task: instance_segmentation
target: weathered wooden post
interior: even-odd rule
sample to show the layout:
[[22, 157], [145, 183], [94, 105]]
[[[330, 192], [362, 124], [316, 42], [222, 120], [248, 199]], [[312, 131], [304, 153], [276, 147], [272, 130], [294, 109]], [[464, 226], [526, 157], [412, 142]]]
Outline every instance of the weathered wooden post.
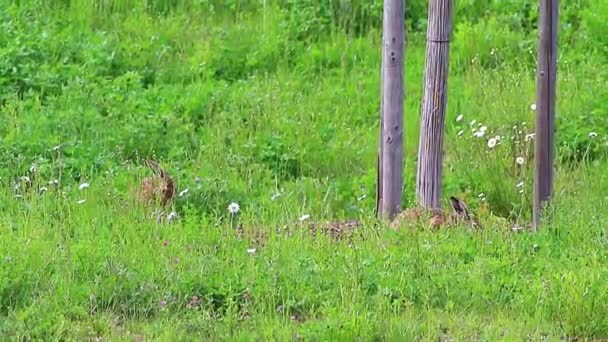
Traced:
[[536, 104], [535, 167], [533, 213], [533, 221], [532, 225], [534, 232], [539, 229], [543, 206], [549, 201], [553, 191], [553, 166], [555, 115], [557, 68], [557, 37], [559, 10], [559, 0], [540, 0], [539, 13], [539, 33]]
[[441, 208], [442, 171], [443, 153], [444, 127], [447, 102], [447, 84], [449, 65], [449, 48], [452, 26], [452, 17], [453, 5], [452, 0], [430, 0], [429, 2], [426, 56], [425, 78], [418, 157], [417, 180], [416, 188], [418, 204], [422, 207], [432, 209]]
[[381, 101], [380, 150], [378, 164], [377, 204], [377, 214], [392, 219], [401, 209], [401, 203], [403, 188], [403, 120], [404, 84], [403, 80], [404, 48], [405, 31], [404, 26], [404, 0], [385, 0], [383, 10], [383, 32], [381, 82]]

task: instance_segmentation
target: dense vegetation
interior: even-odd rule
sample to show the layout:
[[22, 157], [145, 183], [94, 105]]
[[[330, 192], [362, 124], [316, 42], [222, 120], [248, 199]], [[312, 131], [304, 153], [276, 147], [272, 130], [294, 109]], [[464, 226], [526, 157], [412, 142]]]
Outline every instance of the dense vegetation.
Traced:
[[[537, 33], [536, 0], [457, 0], [451, 49], [444, 192], [462, 197], [482, 221], [484, 230], [392, 231], [374, 220], [382, 2], [365, 0], [196, 1], [60, 0], [1, 0], [0, 5], [0, 333], [3, 340], [64, 339], [255, 339], [473, 339], [608, 338], [608, 236], [606, 230], [608, 181], [605, 169], [608, 165], [608, 3], [604, 0], [561, 1], [557, 134], [556, 194], [550, 223], [538, 234], [511, 231], [513, 226], [525, 226], [530, 217]], [[404, 204], [412, 206], [425, 46], [426, 1], [407, 0], [405, 183]], [[141, 161], [150, 156], [160, 161], [177, 181], [180, 193], [174, 204], [177, 219], [156, 223], [155, 216], [132, 199], [142, 177], [150, 174]], [[352, 240], [338, 242], [297, 232], [291, 238], [275, 234], [274, 226], [295, 223], [307, 220], [357, 218], [366, 223]], [[263, 242], [237, 238], [232, 227], [238, 223], [267, 232]], [[238, 215], [230, 215], [226, 207], [234, 201], [241, 206]]]

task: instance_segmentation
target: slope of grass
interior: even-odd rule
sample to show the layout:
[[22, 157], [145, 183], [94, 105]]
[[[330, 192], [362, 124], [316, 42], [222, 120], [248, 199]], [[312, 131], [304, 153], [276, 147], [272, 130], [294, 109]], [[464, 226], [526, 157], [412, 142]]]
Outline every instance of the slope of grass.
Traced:
[[[607, 9], [599, 0], [564, 4], [559, 68], [556, 194], [547, 228], [537, 234], [511, 232], [512, 225], [524, 225], [529, 219], [531, 189], [535, 75], [535, 17], [529, 1], [497, 2], [484, 6], [478, 1], [459, 2], [451, 56], [444, 193], [461, 196], [482, 220], [484, 230], [393, 231], [373, 219], [379, 102], [380, 2], [349, 1], [339, 8], [326, 1], [280, 1], [257, 4], [234, 1], [171, 2], [85, 1], [2, 1], [0, 44], [0, 336], [7, 340], [58, 339], [243, 339], [371, 340], [376, 339], [531, 339], [572, 337], [595, 338], [608, 337], [606, 209], [607, 122], [606, 51], [600, 34], [607, 26], [597, 17]], [[408, 1], [407, 21], [405, 120], [405, 205], [412, 205], [424, 58], [424, 2]], [[147, 157], [157, 157], [177, 181], [180, 195], [173, 206], [178, 218], [170, 224], [133, 200], [142, 177], [148, 174], [140, 161]], [[296, 231], [294, 236], [276, 235], [276, 225], [297, 224], [309, 214], [312, 220], [357, 218], [365, 222], [354, 239], [336, 242], [322, 235], [313, 240], [306, 231]], [[264, 231], [263, 241], [238, 238], [232, 226], [238, 223]], [[232, 201], [240, 204], [239, 216], [231, 217], [226, 208]], [[491, 138], [499, 140], [495, 147], [487, 147]]]

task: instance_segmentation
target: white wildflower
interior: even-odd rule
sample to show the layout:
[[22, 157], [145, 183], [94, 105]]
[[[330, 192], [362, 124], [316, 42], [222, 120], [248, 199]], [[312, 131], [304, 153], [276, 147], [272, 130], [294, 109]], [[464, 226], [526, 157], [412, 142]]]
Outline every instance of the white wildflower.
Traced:
[[464, 134], [464, 130], [461, 130], [457, 133], [458, 137], [460, 137]]
[[85, 182], [81, 183], [79, 186], [79, 190], [83, 190], [89, 187], [90, 186], [89, 183]]
[[487, 146], [490, 148], [494, 148], [496, 146], [497, 142], [498, 141], [494, 138], [490, 138], [488, 141]]
[[248, 254], [254, 254], [256, 252], [256, 248], [248, 248], [247, 251]]
[[37, 167], [36, 164], [32, 164], [29, 169], [30, 173], [35, 173], [37, 171]]
[[474, 132], [473, 135], [475, 137], [480, 138], [484, 136], [485, 135], [485, 131], [476, 131], [478, 132]]
[[533, 111], [536, 111], [536, 107], [537, 109], [536, 103], [534, 103], [530, 105], [530, 109]]
[[480, 193], [478, 196], [478, 198], [486, 197], [485, 196], [485, 194], [484, 193]]
[[279, 192], [274, 193], [271, 197], [272, 202], [273, 201], [277, 199], [279, 196], [280, 198], [281, 193]]
[[48, 185], [58, 185], [59, 183], [60, 182], [56, 179], [50, 181], [49, 180]]
[[49, 190], [48, 189], [47, 187], [40, 187], [39, 190], [40, 193], [43, 193]]
[[187, 188], [183, 190], [179, 193], [179, 195], [177, 196], [181, 197], [185, 196], [189, 191], [189, 189]]
[[463, 115], [461, 114], [457, 116], [456, 121], [457, 122], [458, 122], [462, 121], [463, 117]]
[[524, 164], [525, 160], [524, 158], [520, 156], [521, 157], [517, 157], [515, 161], [516, 161], [517, 164], [522, 165]]
[[472, 120], [470, 123], [471, 126], [475, 125], [476, 121], [477, 120]]
[[232, 202], [228, 207], [228, 209], [229, 213], [234, 214], [238, 213], [240, 211], [240, 207], [238, 203], [234, 202]]
[[302, 215], [299, 219], [299, 221], [303, 222], [304, 221], [310, 218], [310, 215], [309, 214], [306, 214]]
[[530, 133], [532, 134], [527, 134], [525, 137], [525, 141], [527, 142], [534, 139], [535, 137], [535, 133]]
[[520, 188], [524, 186], [524, 181], [522, 181], [516, 184], [517, 189], [518, 188]]
[[357, 196], [357, 201], [361, 201], [367, 197], [367, 196], [368, 195], [364, 194], [362, 195], [358, 197]]
[[177, 213], [175, 211], [171, 211], [167, 216], [167, 220], [170, 222], [171, 222], [177, 217]]
[[590, 137], [592, 138], [597, 137], [598, 134], [595, 132], [590, 132], [589, 134], [589, 138]]
[[85, 203], [87, 201], [84, 199], [80, 199], [82, 200], [78, 200], [77, 203], [78, 204], [80, 205]]
[[483, 125], [485, 126], [481, 126], [480, 129], [481, 132], [485, 132], [487, 130], [487, 126]]

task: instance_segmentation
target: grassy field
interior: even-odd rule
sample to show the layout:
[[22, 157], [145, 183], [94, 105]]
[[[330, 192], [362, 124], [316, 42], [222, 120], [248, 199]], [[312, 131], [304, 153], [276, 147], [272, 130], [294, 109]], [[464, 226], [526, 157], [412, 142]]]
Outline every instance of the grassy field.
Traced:
[[[529, 224], [532, 183], [536, 50], [536, 1], [457, 1], [450, 65], [444, 192], [464, 199], [485, 227], [477, 232], [463, 228], [432, 231], [424, 228], [392, 230], [374, 218], [379, 98], [381, 2], [357, 0], [255, 1], [224, 0], [180, 1], [0, 0], [0, 340], [9, 340], [431, 340], [542, 340], [608, 338], [608, 173], [608, 9], [605, 0], [580, 0], [561, 3], [555, 199], [549, 209], [551, 219], [540, 233], [513, 232], [512, 227]], [[405, 176], [404, 206], [413, 205], [420, 108], [424, 64], [426, 1], [407, 0]], [[135, 195], [143, 177], [151, 175], [143, 163], [144, 158], [156, 158], [177, 181], [179, 195], [169, 210], [159, 213], [136, 202]], [[275, 226], [354, 218], [364, 222], [352, 239], [337, 241], [322, 235], [312, 238], [305, 229], [278, 235]], [[236, 224], [264, 233], [261, 239], [237, 237]], [[233, 201], [241, 210], [233, 216], [227, 209]], [[165, 217], [171, 210], [177, 215], [170, 221]]]

